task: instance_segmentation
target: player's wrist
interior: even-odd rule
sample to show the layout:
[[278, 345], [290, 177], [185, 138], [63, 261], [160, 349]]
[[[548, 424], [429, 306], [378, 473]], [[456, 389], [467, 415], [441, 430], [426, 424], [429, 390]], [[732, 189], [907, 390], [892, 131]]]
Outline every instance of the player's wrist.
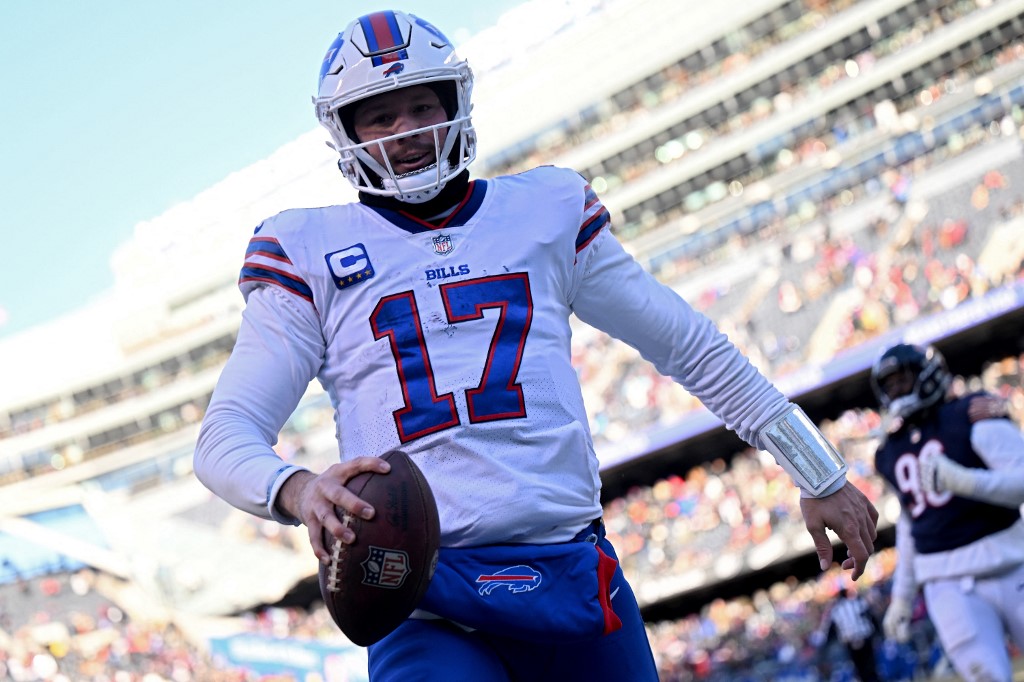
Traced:
[[287, 476], [280, 482], [277, 492], [271, 503], [273, 517], [280, 522], [290, 525], [296, 525], [304, 523], [301, 512], [301, 502], [307, 497], [305, 491], [316, 476], [311, 471], [301, 468], [297, 468], [289, 472], [283, 472], [281, 476]]
[[806, 498], [819, 499], [831, 496], [844, 488], [848, 481], [845, 474], [838, 478], [830, 485], [822, 490], [820, 493], [816, 494], [811, 491], [801, 487], [800, 492], [801, 498]]
[[823, 497], [838, 491], [845, 485], [846, 463], [842, 456], [807, 416], [799, 406], [791, 404], [786, 411], [772, 420], [758, 431], [757, 440], [761, 447], [770, 453], [807, 496], [817, 498]]

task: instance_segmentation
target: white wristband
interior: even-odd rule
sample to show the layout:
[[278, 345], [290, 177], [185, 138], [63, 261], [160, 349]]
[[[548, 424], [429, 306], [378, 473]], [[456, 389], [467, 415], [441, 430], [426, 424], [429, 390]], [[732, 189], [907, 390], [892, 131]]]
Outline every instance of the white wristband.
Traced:
[[798, 486], [815, 496], [819, 495], [846, 473], [847, 467], [842, 455], [833, 447], [815, 425], [797, 405], [792, 405], [786, 412], [770, 422], [759, 431], [758, 440], [762, 447], [774, 456], [776, 460], [793, 479]]

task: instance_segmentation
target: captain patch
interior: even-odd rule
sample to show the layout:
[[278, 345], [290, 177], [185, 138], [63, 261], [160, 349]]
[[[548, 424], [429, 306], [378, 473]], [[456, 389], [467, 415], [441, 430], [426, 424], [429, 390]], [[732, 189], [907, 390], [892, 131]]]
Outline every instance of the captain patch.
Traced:
[[344, 289], [372, 278], [376, 274], [363, 244], [359, 243], [325, 255], [325, 259], [331, 273], [333, 282], [338, 289]]

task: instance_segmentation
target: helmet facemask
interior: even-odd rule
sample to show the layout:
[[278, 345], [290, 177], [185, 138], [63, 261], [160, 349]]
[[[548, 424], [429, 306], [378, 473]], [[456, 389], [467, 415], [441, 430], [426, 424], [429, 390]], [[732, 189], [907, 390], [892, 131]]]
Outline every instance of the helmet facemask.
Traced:
[[[401, 201], [412, 203], [422, 203], [436, 196], [447, 182], [465, 169], [475, 156], [475, 136], [469, 116], [457, 116], [444, 122], [364, 142], [358, 141], [348, 116], [344, 116], [339, 109], [332, 113], [338, 128], [344, 132], [344, 140], [337, 140], [336, 150], [340, 153], [339, 169], [358, 190], [371, 194], [394, 197]], [[387, 145], [396, 140], [413, 136], [429, 136], [433, 144], [435, 162], [426, 167], [406, 173], [397, 173], [386, 149]], [[370, 153], [371, 148], [378, 152], [383, 164]], [[347, 106], [355, 109], [359, 102]], [[445, 107], [447, 113], [451, 108]]]

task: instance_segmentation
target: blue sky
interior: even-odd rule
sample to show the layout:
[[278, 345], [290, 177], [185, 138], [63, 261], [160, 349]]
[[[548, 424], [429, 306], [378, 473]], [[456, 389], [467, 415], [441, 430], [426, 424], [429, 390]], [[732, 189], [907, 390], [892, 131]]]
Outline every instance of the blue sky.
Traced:
[[332, 40], [351, 18], [383, 8], [403, 9], [421, 15], [442, 29], [457, 44], [489, 25], [522, 0], [441, 0], [390, 5], [360, 0], [217, 0], [176, 0], [170, 3], [122, 0], [3, 0], [0, 4], [0, 192], [0, 230], [7, 254], [0, 272], [0, 337], [8, 336], [82, 306], [114, 283], [108, 261], [116, 246], [129, 238], [137, 222], [150, 219], [317, 126], [310, 103], [322, 57]]

